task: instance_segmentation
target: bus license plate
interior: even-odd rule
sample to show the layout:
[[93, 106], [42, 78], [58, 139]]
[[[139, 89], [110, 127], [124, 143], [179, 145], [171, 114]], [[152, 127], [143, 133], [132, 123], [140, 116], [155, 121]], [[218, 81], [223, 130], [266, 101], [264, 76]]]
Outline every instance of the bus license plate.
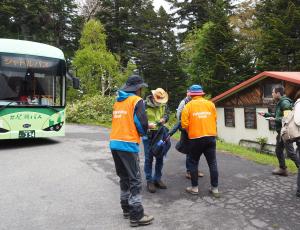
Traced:
[[26, 138], [35, 138], [35, 131], [33, 130], [22, 130], [24, 131], [19, 131], [19, 138], [23, 138], [21, 139]]

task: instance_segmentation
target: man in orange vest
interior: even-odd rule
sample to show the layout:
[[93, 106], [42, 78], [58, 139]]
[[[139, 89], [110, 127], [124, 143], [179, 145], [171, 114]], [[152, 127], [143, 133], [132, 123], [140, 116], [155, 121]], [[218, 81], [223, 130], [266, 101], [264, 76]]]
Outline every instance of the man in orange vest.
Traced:
[[116, 172], [120, 179], [121, 196], [120, 196], [124, 219], [130, 218], [130, 226], [134, 227], [151, 224], [154, 218], [151, 216], [144, 214], [142, 203], [141, 191], [142, 185], [139, 164], [139, 151], [140, 137], [146, 135], [148, 127], [148, 122], [143, 101], [141, 97], [141, 91], [143, 87], [147, 87], [142, 78], [138, 75], [134, 75], [129, 77], [126, 83], [118, 92], [118, 96], [113, 108], [112, 127], [110, 135], [110, 147], [115, 164]]
[[204, 154], [208, 164], [210, 172], [210, 178], [211, 186], [210, 191], [214, 197], [219, 198], [218, 183], [218, 172], [216, 156], [216, 134], [217, 136], [216, 123], [217, 115], [215, 105], [210, 101], [202, 97], [205, 93], [200, 85], [192, 85], [189, 89], [188, 95], [192, 97], [192, 100], [188, 103], [187, 103], [182, 112], [181, 119], [181, 123], [182, 127], [187, 131], [189, 139], [189, 154], [191, 181], [192, 186], [186, 188], [186, 192], [196, 195], [199, 193], [198, 188], [198, 166], [201, 155]]

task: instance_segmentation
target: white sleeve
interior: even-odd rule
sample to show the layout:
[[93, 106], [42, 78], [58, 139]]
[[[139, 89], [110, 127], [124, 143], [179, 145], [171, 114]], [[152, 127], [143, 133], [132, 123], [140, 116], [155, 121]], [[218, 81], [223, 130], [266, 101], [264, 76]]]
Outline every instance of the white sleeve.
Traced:
[[300, 99], [298, 99], [295, 106], [294, 111], [295, 109], [294, 116], [294, 120], [297, 126], [298, 125], [299, 127], [300, 123]]
[[181, 120], [181, 114], [183, 109], [185, 105], [185, 100], [182, 100], [179, 105], [177, 109], [176, 116], [176, 117], [178, 121]]

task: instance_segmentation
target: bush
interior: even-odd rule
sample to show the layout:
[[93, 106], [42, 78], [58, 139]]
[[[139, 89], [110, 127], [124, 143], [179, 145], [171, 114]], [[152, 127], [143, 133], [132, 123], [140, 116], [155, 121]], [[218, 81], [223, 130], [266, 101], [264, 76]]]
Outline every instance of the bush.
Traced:
[[112, 110], [113, 104], [115, 100], [115, 97], [108, 96], [94, 95], [95, 96], [86, 95], [82, 99], [75, 102], [67, 106], [67, 121], [75, 123], [96, 124], [110, 124], [112, 116]]

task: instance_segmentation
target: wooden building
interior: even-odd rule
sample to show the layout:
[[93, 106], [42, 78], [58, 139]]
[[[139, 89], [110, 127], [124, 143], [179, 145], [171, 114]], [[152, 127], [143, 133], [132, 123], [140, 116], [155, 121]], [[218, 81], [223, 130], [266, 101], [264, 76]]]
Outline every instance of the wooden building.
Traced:
[[269, 121], [256, 113], [259, 112], [275, 112], [275, 105], [272, 98], [272, 90], [275, 86], [280, 85], [284, 86], [286, 95], [294, 100], [297, 92], [300, 91], [300, 72], [263, 72], [213, 98], [212, 100], [216, 105], [218, 116], [217, 124], [218, 130], [218, 137], [223, 139], [227, 142], [231, 143], [244, 145], [250, 147], [259, 147], [258, 140], [263, 138], [267, 140], [266, 150], [274, 151], [274, 146], [276, 142], [276, 134], [274, 121]]

